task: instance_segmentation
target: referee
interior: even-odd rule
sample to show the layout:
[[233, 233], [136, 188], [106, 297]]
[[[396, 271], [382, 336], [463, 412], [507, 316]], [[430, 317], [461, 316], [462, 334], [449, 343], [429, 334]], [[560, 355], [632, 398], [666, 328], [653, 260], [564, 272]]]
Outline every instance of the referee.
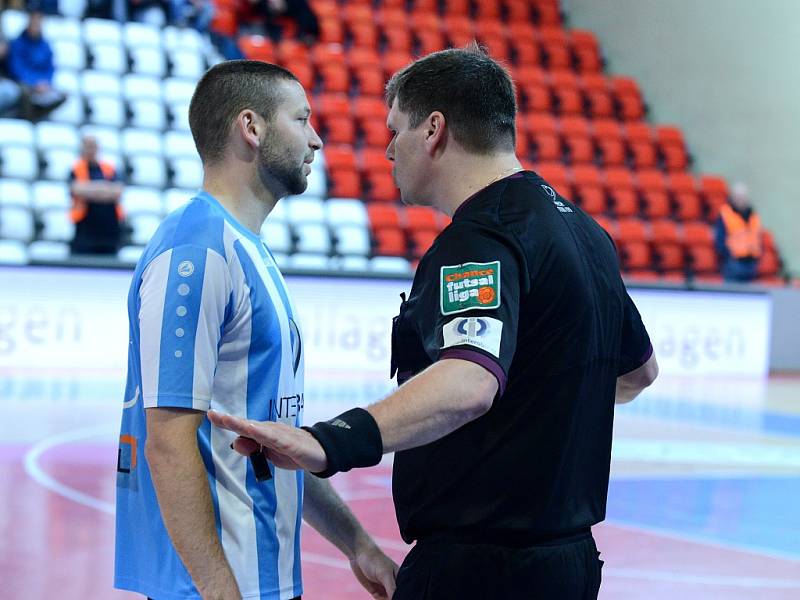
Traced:
[[302, 430], [210, 414], [211, 421], [240, 433], [236, 450], [251, 452], [253, 439], [267, 447], [267, 459], [287, 467], [301, 467], [321, 476], [377, 463], [384, 452], [394, 452], [393, 495], [403, 540], [416, 543], [399, 571], [395, 600], [536, 598], [565, 600], [597, 598], [602, 566], [590, 528], [605, 518], [615, 403], [630, 401], [656, 378], [658, 369], [648, 334], [622, 282], [614, 244], [599, 225], [534, 172], [523, 170], [515, 154], [515, 92], [509, 73], [475, 46], [427, 55], [397, 73], [387, 85], [388, 125], [394, 136], [387, 150], [404, 203], [433, 206], [453, 218], [420, 262], [409, 298], [402, 302], [392, 330], [392, 369], [400, 387], [383, 401]]

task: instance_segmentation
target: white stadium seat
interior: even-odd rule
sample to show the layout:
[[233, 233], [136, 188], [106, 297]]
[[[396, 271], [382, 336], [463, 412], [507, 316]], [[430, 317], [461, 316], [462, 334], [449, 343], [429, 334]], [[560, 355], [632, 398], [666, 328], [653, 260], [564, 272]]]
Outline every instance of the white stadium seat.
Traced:
[[50, 41], [53, 52], [53, 60], [56, 68], [65, 68], [77, 70], [82, 70], [86, 68], [86, 53], [81, 41], [66, 39], [56, 39]]
[[81, 87], [77, 72], [67, 69], [60, 68], [55, 71], [53, 82], [53, 86], [60, 91], [72, 95], [76, 95], [81, 93]]
[[78, 125], [84, 122], [86, 117], [84, 104], [82, 97], [78, 94], [73, 94], [69, 93], [64, 103], [48, 115], [48, 118], [56, 122], [75, 125]]
[[167, 190], [163, 193], [162, 200], [166, 215], [180, 208], [189, 202], [196, 195], [196, 190], [172, 188]]
[[206, 66], [201, 54], [196, 51], [191, 51], [179, 50], [171, 53], [169, 58], [172, 66], [171, 71], [172, 76], [177, 77], [193, 79], [199, 79], [206, 70]]
[[60, 182], [46, 181], [40, 181], [32, 184], [32, 207], [37, 212], [44, 212], [50, 210], [68, 210], [71, 206], [72, 202], [69, 190], [69, 184]]
[[142, 214], [148, 214], [160, 216], [163, 212], [163, 207], [162, 198], [160, 190], [153, 188], [134, 186], [126, 186], [123, 192], [121, 203], [126, 215], [131, 216]]
[[30, 210], [26, 208], [18, 206], [5, 206], [0, 208], [0, 239], [10, 239], [25, 242], [29, 242], [33, 238], [34, 232], [34, 223], [33, 216]]
[[72, 19], [63, 19], [70, 21], [75, 21], [78, 34], [80, 36], [80, 29], [78, 19], [83, 17], [86, 11], [87, 5], [87, 0], [58, 0], [58, 12], [65, 17], [72, 17]]
[[159, 78], [163, 77], [166, 71], [166, 59], [162, 50], [150, 47], [130, 48], [130, 55], [132, 63], [132, 71], [137, 74], [157, 77]]
[[79, 19], [84, 14], [77, 15], [78, 18], [67, 18], [77, 16], [69, 14], [63, 11], [61, 6], [59, 6], [59, 11], [62, 17], [49, 15], [44, 18], [42, 29], [44, 38], [50, 41], [61, 40], [68, 40], [83, 43], [81, 22]]
[[130, 110], [130, 125], [134, 127], [151, 129], [162, 130], [166, 127], [167, 121], [163, 104], [159, 101], [147, 99], [129, 101], [128, 106]]
[[193, 137], [190, 133], [175, 131], [168, 131], [164, 136], [164, 155], [168, 157], [188, 157], [197, 158], [198, 156]]
[[144, 246], [124, 246], [117, 252], [117, 257], [119, 261], [129, 265], [135, 265], [143, 253], [145, 248]]
[[329, 225], [359, 225], [366, 228], [369, 222], [365, 203], [361, 200], [348, 198], [330, 198], [324, 204], [326, 219]]
[[33, 180], [38, 176], [39, 168], [38, 159], [34, 149], [29, 146], [9, 146], [0, 147], [0, 176], [5, 177]]
[[70, 248], [67, 242], [62, 242], [43, 240], [39, 240], [31, 243], [28, 247], [28, 256], [30, 261], [43, 263], [52, 262], [62, 262], [67, 260], [70, 255]]
[[69, 211], [58, 209], [46, 211], [40, 215], [40, 219], [44, 227], [41, 236], [43, 240], [58, 242], [69, 242], [74, 238], [75, 226], [70, 217]]
[[284, 199], [282, 202], [285, 204], [289, 222], [293, 224], [318, 223], [325, 223], [325, 213], [323, 201], [317, 198], [302, 196], [297, 196]]
[[204, 43], [202, 38], [198, 31], [190, 27], [180, 28], [173, 26], [168, 26], [163, 29], [163, 43], [165, 48], [171, 53], [179, 50], [200, 53], [204, 50]]
[[47, 121], [43, 121], [36, 124], [35, 129], [36, 142], [40, 150], [61, 149], [71, 150], [77, 152], [80, 145], [80, 137], [77, 129], [69, 124], [58, 123]]
[[123, 153], [127, 155], [138, 154], [149, 154], [161, 156], [162, 152], [162, 136], [157, 132], [147, 129], [129, 128], [122, 131], [121, 135], [122, 149]]
[[146, 24], [135, 22], [128, 22], [123, 25], [123, 38], [126, 46], [130, 48], [151, 47], [157, 49], [161, 49], [162, 43], [160, 32], [158, 28]]
[[142, 214], [140, 215], [131, 216], [128, 221], [132, 228], [131, 241], [136, 245], [145, 246], [153, 236], [160, 225], [161, 220], [158, 216]]
[[370, 259], [370, 271], [384, 274], [409, 275], [411, 272], [411, 265], [407, 260], [401, 257], [387, 256], [377, 256]]
[[124, 126], [126, 119], [126, 114], [124, 105], [120, 97], [97, 95], [99, 96], [88, 96], [87, 101], [89, 116], [89, 121], [94, 124], [111, 126], [118, 128]]
[[45, 179], [56, 181], [64, 181], [68, 179], [78, 155], [76, 151], [59, 148], [53, 148], [55, 149], [42, 151], [42, 156], [44, 163], [42, 175]]
[[116, 21], [112, 20], [92, 18], [88, 18], [83, 21], [83, 35], [84, 39], [87, 43], [94, 44], [103, 42], [113, 44], [118, 46], [122, 44], [122, 33], [120, 24]]
[[293, 226], [294, 233], [297, 240], [296, 247], [299, 252], [325, 254], [329, 254], [331, 250], [331, 241], [330, 234], [326, 225], [318, 223], [307, 223]]
[[117, 74], [94, 70], [88, 70], [81, 73], [80, 78], [80, 87], [84, 97], [91, 98], [99, 95], [117, 97], [121, 95], [122, 86], [120, 78]]
[[92, 68], [98, 71], [111, 72], [120, 75], [126, 72], [128, 68], [128, 60], [123, 46], [104, 42], [90, 45], [88, 49], [92, 60]]
[[30, 208], [31, 204], [31, 196], [30, 187], [28, 183], [24, 181], [15, 179], [0, 179], [0, 206], [17, 206], [25, 208]]
[[289, 228], [285, 223], [278, 221], [273, 221], [268, 218], [263, 225], [261, 229], [261, 237], [265, 242], [270, 251], [287, 254], [291, 252], [292, 246], [292, 237]]
[[25, 12], [16, 10], [6, 9], [0, 12], [0, 25], [7, 40], [12, 40], [19, 36], [25, 28], [28, 22], [28, 18]]
[[122, 84], [124, 97], [129, 100], [140, 99], [149, 99], [161, 101], [162, 94], [161, 89], [161, 80], [157, 78], [144, 75], [134, 74], [124, 75]]
[[163, 97], [166, 102], [171, 104], [180, 102], [188, 104], [192, 97], [196, 85], [196, 81], [177, 78], [168, 78], [163, 81]]
[[129, 180], [131, 184], [150, 187], [164, 187], [167, 181], [167, 175], [162, 156], [151, 154], [138, 154], [128, 156], [127, 162], [130, 169], [130, 175]]
[[339, 225], [334, 230], [334, 236], [336, 240], [335, 250], [337, 254], [346, 255], [359, 255], [366, 256], [370, 254], [371, 248], [370, 237], [367, 229], [361, 225]]
[[198, 156], [193, 157], [180, 157], [171, 159], [169, 163], [172, 173], [172, 185], [176, 187], [187, 188], [198, 188], [202, 185], [203, 177], [203, 171], [202, 164]]
[[169, 110], [172, 129], [186, 132], [190, 131], [188, 116], [189, 112], [189, 103], [179, 102], [169, 104]]
[[288, 257], [288, 267], [292, 269], [303, 270], [326, 271], [329, 269], [329, 259], [326, 255], [316, 254], [297, 253]]
[[0, 264], [11, 265], [24, 265], [28, 263], [27, 245], [21, 241], [0, 239]]
[[356, 272], [361, 273], [369, 271], [369, 259], [364, 256], [337, 256], [331, 257], [330, 264], [331, 270], [337, 271]]
[[33, 146], [35, 142], [34, 126], [28, 121], [17, 119], [0, 119], [0, 146], [9, 145], [14, 145]]

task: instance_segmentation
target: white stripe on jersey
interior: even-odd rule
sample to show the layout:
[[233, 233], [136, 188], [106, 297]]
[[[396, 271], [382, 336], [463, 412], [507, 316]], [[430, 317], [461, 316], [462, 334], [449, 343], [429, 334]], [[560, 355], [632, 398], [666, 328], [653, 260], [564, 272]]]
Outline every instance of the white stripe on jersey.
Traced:
[[[257, 532], [252, 513], [253, 503], [246, 486], [247, 462], [230, 450], [229, 445], [237, 436], [231, 432], [211, 427], [211, 441], [216, 473], [215, 483], [222, 522], [221, 543], [243, 594], [259, 590], [259, 574]], [[220, 355], [214, 380], [213, 408], [235, 416], [246, 417], [248, 359], [252, 328], [252, 308], [244, 273], [233, 245], [238, 236], [226, 223], [223, 233], [226, 253], [230, 258], [230, 270], [233, 289], [242, 295], [233, 300], [238, 307], [236, 328], [225, 337], [225, 355]], [[231, 384], [241, 381], [241, 386]], [[237, 360], [225, 359], [229, 356]]]
[[[296, 533], [297, 506], [298, 507], [296, 472], [277, 468], [273, 471], [277, 504], [275, 516], [276, 533], [279, 541], [278, 564], [279, 585], [281, 589], [292, 589], [294, 578], [294, 541]], [[248, 239], [240, 238], [240, 243], [251, 258], [268, 291], [268, 295], [276, 302], [276, 314], [280, 324], [283, 355], [281, 362], [281, 374], [277, 393], [279, 398], [290, 394], [293, 390], [286, 387], [289, 383], [294, 381], [293, 357], [288, 313], [281, 300], [281, 296], [270, 274], [264, 259], [255, 244]], [[295, 426], [295, 418], [288, 415], [277, 420]], [[265, 259], [271, 263], [273, 268], [277, 268], [269, 257]], [[286, 539], [288, 546], [279, 542]]]
[[209, 409], [208, 403], [203, 399], [211, 398], [218, 348], [221, 332], [217, 324], [223, 323], [226, 306], [231, 293], [229, 271], [225, 258], [211, 249], [207, 248], [199, 314], [205, 317], [198, 320], [195, 337], [194, 352], [195, 367], [193, 373], [192, 402], [194, 409], [205, 411]]
[[162, 323], [162, 317], [164, 310], [169, 269], [172, 254], [172, 250], [167, 250], [152, 261], [143, 272], [140, 290], [142, 291], [139, 315], [139, 321], [148, 323], [148, 326], [140, 329], [139, 357], [141, 361], [142, 397], [145, 408], [156, 406], [158, 398]]

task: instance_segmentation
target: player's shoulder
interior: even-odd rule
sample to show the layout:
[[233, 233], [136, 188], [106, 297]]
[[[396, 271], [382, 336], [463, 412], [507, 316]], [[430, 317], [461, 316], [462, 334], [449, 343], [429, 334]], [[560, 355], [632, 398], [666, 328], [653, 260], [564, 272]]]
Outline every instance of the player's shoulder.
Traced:
[[191, 198], [187, 203], [166, 216], [151, 239], [144, 252], [143, 261], [148, 263], [166, 252], [184, 248], [207, 249], [225, 258], [225, 216], [219, 207], [204, 194], [200, 193]]

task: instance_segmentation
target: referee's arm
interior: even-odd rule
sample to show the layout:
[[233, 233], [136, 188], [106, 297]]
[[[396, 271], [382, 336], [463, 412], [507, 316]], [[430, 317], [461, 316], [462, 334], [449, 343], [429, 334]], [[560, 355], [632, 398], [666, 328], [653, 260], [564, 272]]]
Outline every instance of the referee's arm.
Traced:
[[621, 404], [626, 403], [631, 401], [639, 395], [643, 390], [654, 382], [658, 375], [659, 369], [654, 353], [644, 364], [630, 372], [618, 377], [616, 383], [615, 404]]

